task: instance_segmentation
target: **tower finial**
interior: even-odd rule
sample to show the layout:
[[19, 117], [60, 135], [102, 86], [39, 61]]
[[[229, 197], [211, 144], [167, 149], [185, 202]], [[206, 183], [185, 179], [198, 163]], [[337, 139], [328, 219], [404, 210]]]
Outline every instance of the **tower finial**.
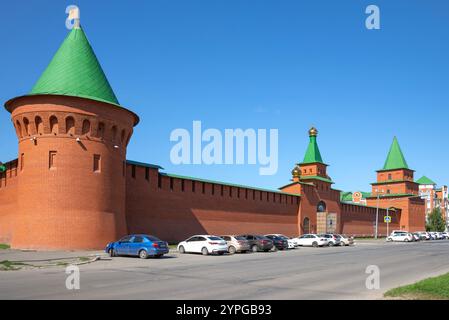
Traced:
[[312, 127], [309, 131], [309, 135], [310, 137], [315, 136], [317, 136], [318, 132], [318, 130], [314, 127]]
[[69, 5], [66, 9], [66, 11], [65, 11], [68, 15], [67, 19], [66, 20], [66, 27], [70, 30], [74, 28], [75, 29], [80, 29], [80, 12], [79, 8], [75, 5]]

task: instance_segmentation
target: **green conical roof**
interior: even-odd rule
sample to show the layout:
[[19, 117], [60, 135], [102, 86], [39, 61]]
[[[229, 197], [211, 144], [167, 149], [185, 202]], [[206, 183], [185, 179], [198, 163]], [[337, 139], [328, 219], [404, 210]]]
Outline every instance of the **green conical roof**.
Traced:
[[407, 163], [399, 145], [398, 141], [396, 137], [394, 137], [393, 141], [391, 146], [386, 160], [384, 166], [382, 170], [404, 169], [409, 169]]
[[323, 162], [318, 146], [317, 141], [317, 137], [316, 136], [318, 132], [315, 128], [312, 128], [309, 132], [309, 136], [310, 138], [308, 146], [302, 164], [315, 163], [323, 163]]
[[93, 50], [88, 41], [84, 32], [81, 28], [74, 28], [68, 35], [54, 56], [50, 63], [33, 88], [30, 94], [52, 94], [82, 97], [115, 104], [120, 105], [99, 63]]
[[425, 176], [422, 177], [415, 182], [422, 185], [435, 185], [436, 183], [427, 177]]

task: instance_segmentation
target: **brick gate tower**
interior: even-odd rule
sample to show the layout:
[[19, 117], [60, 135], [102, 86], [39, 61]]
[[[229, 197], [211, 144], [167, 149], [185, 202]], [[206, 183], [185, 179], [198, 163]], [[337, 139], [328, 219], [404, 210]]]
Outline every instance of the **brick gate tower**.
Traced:
[[13, 248], [53, 249], [82, 249], [101, 248], [108, 242], [127, 232], [125, 216], [125, 190], [126, 148], [135, 126], [139, 121], [138, 116], [120, 105], [79, 23], [70, 32], [44, 72], [33, 88], [30, 94], [14, 98], [5, 103], [5, 108], [10, 112], [19, 143], [18, 166], [18, 209], [14, 218]]

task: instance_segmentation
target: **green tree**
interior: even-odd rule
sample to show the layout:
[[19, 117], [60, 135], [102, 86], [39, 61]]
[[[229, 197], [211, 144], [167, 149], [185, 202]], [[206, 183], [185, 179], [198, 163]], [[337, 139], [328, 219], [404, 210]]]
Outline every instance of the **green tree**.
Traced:
[[429, 231], [435, 231], [440, 232], [445, 231], [445, 222], [443, 218], [441, 213], [440, 208], [434, 208], [430, 214], [429, 213], [428, 220], [426, 226], [426, 230]]

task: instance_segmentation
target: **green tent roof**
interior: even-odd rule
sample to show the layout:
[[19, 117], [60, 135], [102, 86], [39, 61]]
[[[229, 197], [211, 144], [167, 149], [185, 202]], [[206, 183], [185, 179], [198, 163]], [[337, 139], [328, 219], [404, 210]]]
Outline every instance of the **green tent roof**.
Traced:
[[309, 143], [302, 164], [315, 163], [323, 163], [323, 162], [317, 143], [317, 137], [311, 134]]
[[81, 28], [74, 28], [68, 35], [39, 79], [31, 91], [30, 95], [41, 94], [51, 94], [64, 95], [88, 98], [99, 101], [120, 105], [99, 63], [93, 50], [88, 41], [84, 32]]
[[384, 166], [382, 170], [404, 169], [409, 169], [407, 163], [399, 145], [398, 141], [396, 137], [394, 137], [393, 141], [391, 146], [386, 160]]
[[436, 185], [436, 183], [427, 177], [425, 176], [422, 177], [415, 182], [422, 185]]

